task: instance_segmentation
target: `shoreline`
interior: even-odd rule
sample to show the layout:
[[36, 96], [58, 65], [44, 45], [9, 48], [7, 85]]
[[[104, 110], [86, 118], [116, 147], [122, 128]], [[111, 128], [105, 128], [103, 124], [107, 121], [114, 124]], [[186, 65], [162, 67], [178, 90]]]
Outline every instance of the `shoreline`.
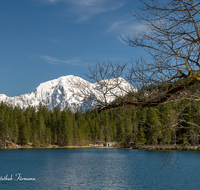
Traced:
[[12, 147], [0, 148], [0, 150], [10, 150], [25, 149], [78, 149], [89, 148], [104, 149], [119, 149], [122, 147], [114, 147], [98, 146], [88, 146], [90, 145], [86, 146], [60, 146], [56, 145], [42, 146], [38, 147], [28, 146], [29, 145], [23, 146], [17, 145], [17, 147], [11, 146]]
[[196, 146], [198, 145], [193, 146], [189, 145], [162, 145], [164, 146], [160, 145], [142, 145], [140, 146], [133, 146], [132, 149], [145, 150], [171, 150], [186, 151], [200, 151], [200, 145]]
[[115, 147], [97, 146], [65, 146], [51, 145], [47, 146], [35, 147], [29, 145], [23, 146], [17, 145], [17, 147], [13, 147], [0, 148], [0, 150], [9, 150], [26, 149], [78, 149], [87, 148], [104, 149], [127, 149], [144, 150], [162, 150], [160, 151], [166, 150], [170, 150], [187, 151], [200, 151], [200, 144], [199, 146], [195, 146], [185, 145], [186, 146], [180, 145], [144, 145], [128, 147], [123, 147], [125, 148], [119, 147]]

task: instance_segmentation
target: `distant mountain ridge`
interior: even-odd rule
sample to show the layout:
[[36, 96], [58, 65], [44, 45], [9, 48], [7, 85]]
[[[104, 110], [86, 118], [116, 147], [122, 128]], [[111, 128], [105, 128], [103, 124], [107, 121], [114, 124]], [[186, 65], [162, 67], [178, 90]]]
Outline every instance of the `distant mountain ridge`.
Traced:
[[[36, 110], [40, 104], [47, 106], [51, 110], [59, 106], [61, 110], [70, 109], [73, 113], [79, 108], [85, 110], [89, 109], [88, 101], [88, 97], [99, 96], [100, 92], [102, 88], [100, 84], [104, 83], [109, 80], [101, 81], [98, 83], [91, 83], [79, 77], [71, 75], [67, 75], [69, 76], [64, 76], [57, 79], [52, 80], [42, 83], [31, 93], [13, 97], [8, 97], [4, 94], [0, 94], [0, 101], [13, 106], [17, 106], [21, 108], [26, 108], [30, 106], [36, 107]], [[73, 85], [78, 83], [86, 85], [91, 91], [87, 93], [87, 96], [83, 97], [78, 96], [75, 92], [80, 92], [79, 86]], [[119, 78], [122, 82], [122, 86], [127, 88], [131, 88], [131, 85], [123, 79]], [[110, 97], [107, 97], [109, 102], [115, 99], [110, 94]], [[95, 104], [95, 99], [90, 99], [90, 104]], [[112, 84], [115, 79], [110, 79], [108, 84]], [[115, 94], [121, 90], [113, 89]]]

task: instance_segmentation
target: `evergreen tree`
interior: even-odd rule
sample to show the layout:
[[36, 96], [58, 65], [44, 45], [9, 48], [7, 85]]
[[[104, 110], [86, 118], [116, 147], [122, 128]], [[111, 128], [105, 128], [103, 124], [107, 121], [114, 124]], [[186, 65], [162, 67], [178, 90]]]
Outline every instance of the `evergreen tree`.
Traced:
[[150, 108], [147, 109], [147, 121], [146, 121], [148, 129], [148, 141], [152, 143], [153, 144], [157, 144], [158, 140], [161, 136], [161, 123], [159, 119], [159, 117], [157, 113], [154, 109], [150, 107]]
[[29, 129], [27, 127], [25, 118], [23, 112], [23, 110], [19, 110], [18, 113], [18, 118], [19, 134], [19, 142], [21, 145], [25, 145], [30, 142], [30, 138]]

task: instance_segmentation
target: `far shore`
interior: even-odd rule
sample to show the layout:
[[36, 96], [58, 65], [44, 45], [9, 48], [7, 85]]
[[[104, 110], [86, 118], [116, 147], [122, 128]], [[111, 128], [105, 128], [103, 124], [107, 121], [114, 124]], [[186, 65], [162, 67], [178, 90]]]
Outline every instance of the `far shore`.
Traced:
[[90, 148], [101, 149], [121, 149], [121, 147], [108, 147], [104, 146], [100, 147], [86, 146], [49, 146], [39, 147], [27, 146], [29, 147], [23, 146], [20, 146], [16, 147], [12, 147], [0, 148], [0, 150], [10, 150], [25, 149], [81, 149], [88, 148], [92, 149]]
[[196, 146], [198, 145], [193, 146], [189, 145], [135, 145], [137, 146], [133, 146], [132, 149], [147, 150], [173, 150], [188, 151], [200, 151], [200, 145]]
[[0, 148], [0, 150], [5, 150], [5, 149], [9, 150], [16, 149], [76, 149], [88, 148], [105, 149], [130, 149], [147, 150], [171, 150], [188, 151], [200, 151], [200, 144], [199, 146], [183, 145], [137, 145], [130, 147], [123, 147], [117, 146], [113, 147], [103, 146], [90, 146], [92, 145], [84, 146], [65, 146], [51, 145], [45, 146], [35, 147], [31, 145], [19, 146], [21, 145], [16, 145], [16, 147], [12, 145], [13, 146], [5, 147]]
[[61, 148], [59, 149], [70, 148], [68, 149], [73, 148], [71, 149], [78, 148], [76, 149], [81, 148], [96, 148], [101, 149], [105, 148], [103, 149], [107, 149], [122, 148], [120, 147], [116, 147], [100, 146], [93, 146], [89, 145], [85, 146], [86, 145], [80, 146], [81, 145], [77, 146], [79, 145], [73, 146], [65, 146], [51, 145], [36, 147], [35, 147], [32, 145], [27, 145], [23, 146], [19, 145], [11, 145], [13, 146], [1, 147], [0, 150], [10, 149], [8, 150], [13, 149], [57, 149]]

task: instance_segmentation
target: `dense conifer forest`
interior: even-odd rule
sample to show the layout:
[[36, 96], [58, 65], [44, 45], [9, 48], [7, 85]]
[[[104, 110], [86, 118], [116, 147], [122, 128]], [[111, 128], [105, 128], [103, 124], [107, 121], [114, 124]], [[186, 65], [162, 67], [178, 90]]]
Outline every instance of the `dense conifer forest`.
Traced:
[[[95, 111], [88, 111], [84, 114], [80, 109], [73, 113], [69, 110], [61, 111], [58, 107], [51, 111], [46, 107], [40, 104], [38, 111], [32, 107], [23, 110], [17, 107], [8, 106], [2, 102], [0, 105], [0, 143], [1, 147], [5, 147], [7, 142], [11, 142], [23, 146], [32, 143], [34, 147], [47, 146], [47, 145], [70, 146], [80, 146], [87, 145], [96, 141], [115, 141], [125, 148], [128, 143], [132, 142], [136, 145], [145, 144], [150, 144], [155, 145], [159, 144], [166, 145], [170, 144], [195, 145], [199, 145], [200, 125], [200, 119], [199, 115], [200, 109], [200, 102], [186, 99], [171, 102], [151, 108], [147, 108], [125, 107], [117, 109], [113, 109], [105, 111], [100, 114]], [[194, 93], [198, 92], [199, 85], [190, 89]], [[151, 92], [156, 89], [152, 87], [147, 89]]]

